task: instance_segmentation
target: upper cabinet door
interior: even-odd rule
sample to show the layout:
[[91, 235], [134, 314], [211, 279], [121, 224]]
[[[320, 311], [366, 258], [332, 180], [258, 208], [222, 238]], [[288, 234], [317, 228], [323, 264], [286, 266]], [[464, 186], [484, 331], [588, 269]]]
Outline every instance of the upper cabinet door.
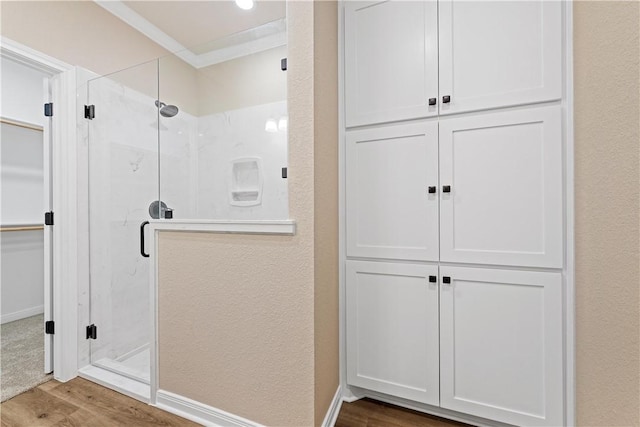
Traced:
[[447, 118], [440, 121], [440, 184], [449, 187], [447, 192], [442, 193], [440, 204], [441, 214], [440, 253], [441, 261], [502, 265], [561, 268], [563, 264], [562, 132], [560, 107], [554, 106], [472, 116]]
[[438, 124], [433, 121], [428, 123], [415, 123], [360, 130], [348, 131], [346, 137], [346, 216], [347, 256], [425, 261], [438, 261]]
[[[439, 48], [440, 114], [446, 114], [503, 107], [560, 99], [562, 94], [562, 1], [473, 1], [439, 0], [439, 19], [440, 31]], [[442, 103], [444, 97], [450, 97], [448, 102]]]
[[352, 1], [345, 4], [345, 81], [346, 123], [348, 127], [433, 116], [437, 114], [438, 80], [437, 49], [437, 12], [437, 1], [394, 1], [372, 2]]

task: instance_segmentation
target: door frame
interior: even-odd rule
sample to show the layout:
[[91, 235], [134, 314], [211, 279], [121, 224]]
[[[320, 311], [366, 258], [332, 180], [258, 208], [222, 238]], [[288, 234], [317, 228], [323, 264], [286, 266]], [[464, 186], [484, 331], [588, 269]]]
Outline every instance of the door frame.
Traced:
[[[574, 427], [576, 419], [575, 306], [575, 237], [574, 226], [575, 222], [574, 181], [574, 151], [573, 36], [573, 1], [563, 1], [562, 17], [563, 27], [563, 56], [562, 61], [564, 70], [561, 105], [564, 113], [563, 127], [564, 149], [563, 158], [564, 174], [564, 217], [564, 267], [562, 271], [564, 284], [563, 306], [564, 388], [565, 424]], [[338, 114], [339, 160], [338, 164], [339, 176], [339, 338], [340, 383], [343, 401], [352, 402], [364, 397], [364, 390], [348, 386], [346, 371], [346, 304], [345, 269], [346, 253], [346, 193], [345, 154], [346, 122], [345, 99], [345, 63], [344, 34], [345, 4], [347, 0], [338, 0]], [[367, 396], [399, 405], [461, 421], [472, 421], [479, 425], [483, 422], [470, 416], [461, 418], [461, 414], [448, 411], [435, 407], [426, 407], [373, 392], [366, 392]]]
[[55, 379], [65, 382], [77, 376], [78, 366], [78, 346], [79, 330], [78, 326], [77, 257], [77, 173], [76, 148], [77, 144], [76, 119], [76, 69], [71, 65], [14, 41], [5, 37], [0, 37], [0, 56], [20, 63], [45, 73], [52, 78], [52, 95], [51, 100], [54, 104], [54, 113], [51, 132], [52, 144], [56, 149], [52, 152], [51, 169], [52, 208], [55, 213], [55, 224], [52, 229], [53, 241], [51, 248], [52, 254], [52, 291], [51, 298], [55, 333], [53, 337], [53, 374]]

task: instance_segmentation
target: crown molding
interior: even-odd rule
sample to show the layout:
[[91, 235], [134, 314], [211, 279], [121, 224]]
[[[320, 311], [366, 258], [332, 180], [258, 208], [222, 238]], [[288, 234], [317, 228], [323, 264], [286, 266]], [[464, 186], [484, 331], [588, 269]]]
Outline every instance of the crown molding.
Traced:
[[197, 69], [205, 67], [262, 51], [285, 45], [287, 41], [286, 31], [241, 44], [211, 51], [197, 55], [133, 10], [119, 0], [94, 0], [95, 3], [127, 24]]

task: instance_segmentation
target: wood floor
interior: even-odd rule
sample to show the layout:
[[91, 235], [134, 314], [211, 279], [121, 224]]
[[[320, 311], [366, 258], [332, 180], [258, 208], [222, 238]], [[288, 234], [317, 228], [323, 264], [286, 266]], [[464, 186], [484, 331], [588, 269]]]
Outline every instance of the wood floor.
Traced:
[[[1, 427], [32, 427], [67, 426], [90, 427], [143, 426], [175, 426], [186, 427], [199, 425], [83, 379], [76, 378], [66, 383], [60, 383], [54, 380], [50, 381], [0, 404], [0, 415]], [[466, 424], [451, 421], [368, 399], [364, 399], [353, 403], [343, 403], [335, 427], [437, 427], [466, 426]]]
[[17, 396], [0, 405], [0, 419], [2, 427], [78, 426], [89, 427], [142, 426], [196, 426], [199, 425], [80, 378], [76, 378], [66, 383], [60, 383], [54, 380]]
[[335, 427], [434, 427], [469, 426], [466, 424], [452, 421], [380, 402], [368, 399], [364, 399], [351, 403], [343, 402]]

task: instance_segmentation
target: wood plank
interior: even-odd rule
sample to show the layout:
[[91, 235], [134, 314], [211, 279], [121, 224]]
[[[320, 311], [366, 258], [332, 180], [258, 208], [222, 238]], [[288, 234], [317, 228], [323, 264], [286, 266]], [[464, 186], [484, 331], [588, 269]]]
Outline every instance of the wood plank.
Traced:
[[0, 405], [0, 415], [3, 425], [12, 426], [26, 426], [33, 427], [58, 425], [66, 425], [70, 415], [79, 410], [78, 406], [72, 404], [54, 396], [38, 388], [34, 388], [11, 399], [5, 402]]
[[352, 403], [343, 403], [335, 425], [335, 427], [463, 427], [468, 425], [415, 411], [408, 409], [370, 399], [362, 399]]
[[51, 394], [76, 405], [92, 413], [96, 417], [100, 417], [110, 421], [111, 425], [161, 426], [197, 426], [197, 424], [151, 406], [81, 378], [77, 378], [67, 383], [61, 384], [51, 390]]
[[61, 383], [54, 380], [15, 397], [0, 405], [0, 417], [3, 427], [20, 427], [79, 426], [103, 427], [126, 426], [178, 426], [183, 427], [199, 425], [194, 423], [81, 378], [76, 378], [66, 383]]

